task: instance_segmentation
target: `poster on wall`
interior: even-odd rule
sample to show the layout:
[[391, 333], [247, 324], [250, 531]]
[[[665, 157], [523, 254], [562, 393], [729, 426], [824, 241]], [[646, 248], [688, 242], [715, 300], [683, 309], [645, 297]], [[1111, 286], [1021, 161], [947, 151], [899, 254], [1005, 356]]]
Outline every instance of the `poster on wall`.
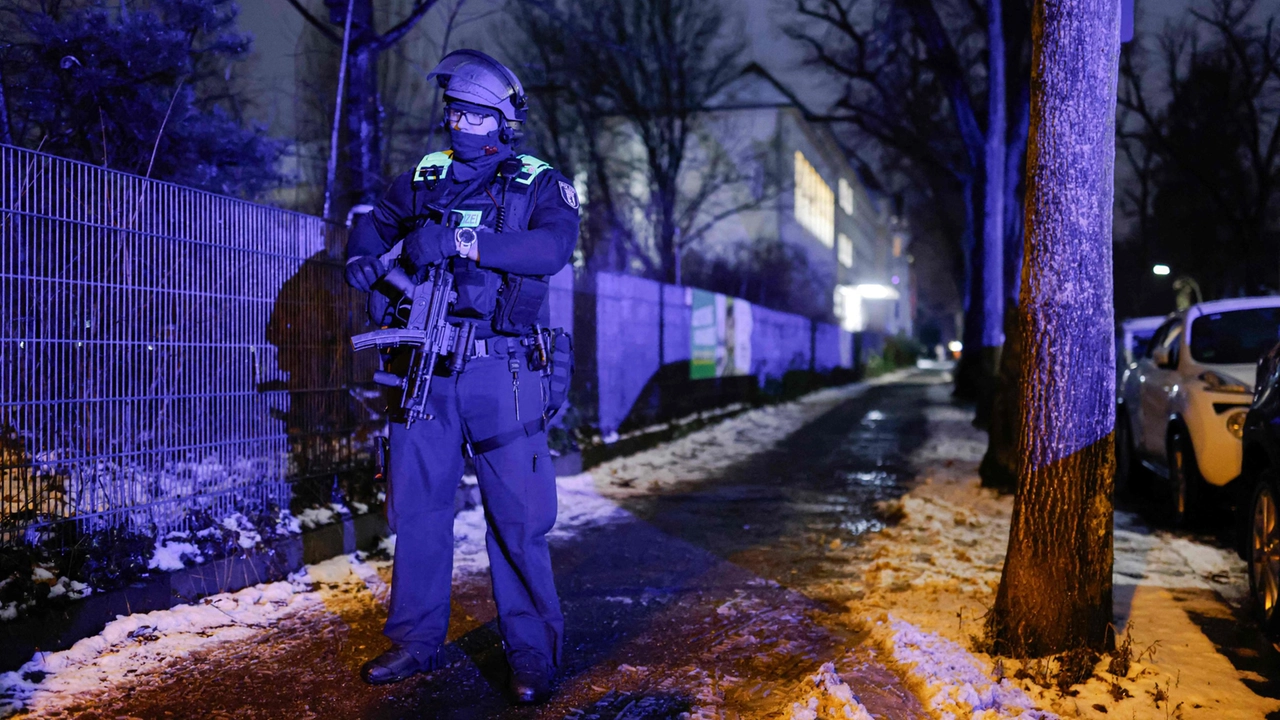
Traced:
[[716, 359], [719, 346], [717, 327], [717, 294], [699, 289], [688, 289], [691, 312], [690, 330], [691, 336], [690, 379], [704, 379], [717, 377], [717, 366]]
[[699, 289], [689, 289], [687, 298], [691, 309], [690, 335], [691, 339], [690, 379], [700, 379], [749, 374], [751, 370], [751, 348], [752, 318], [751, 305], [746, 301]]

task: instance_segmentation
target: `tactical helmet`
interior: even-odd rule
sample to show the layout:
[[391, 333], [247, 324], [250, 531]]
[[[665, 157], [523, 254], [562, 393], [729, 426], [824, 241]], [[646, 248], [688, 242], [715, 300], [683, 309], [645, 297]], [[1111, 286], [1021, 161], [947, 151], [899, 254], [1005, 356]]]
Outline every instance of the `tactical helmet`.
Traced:
[[427, 77], [436, 77], [447, 98], [467, 102], [494, 109], [500, 112], [506, 124], [522, 123], [526, 120], [527, 99], [519, 80], [512, 71], [491, 57], [476, 50], [460, 49], [446, 55]]

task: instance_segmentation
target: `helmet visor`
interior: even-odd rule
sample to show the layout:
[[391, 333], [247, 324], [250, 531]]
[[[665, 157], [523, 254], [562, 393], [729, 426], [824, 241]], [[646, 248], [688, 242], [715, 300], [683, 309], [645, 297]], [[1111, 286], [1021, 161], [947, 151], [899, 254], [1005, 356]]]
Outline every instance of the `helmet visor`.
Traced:
[[489, 56], [475, 50], [458, 50], [449, 54], [428, 74], [428, 78], [436, 77], [448, 95], [498, 109], [512, 108], [514, 116], [506, 119], [516, 121], [523, 121], [524, 91], [518, 79], [510, 70]]

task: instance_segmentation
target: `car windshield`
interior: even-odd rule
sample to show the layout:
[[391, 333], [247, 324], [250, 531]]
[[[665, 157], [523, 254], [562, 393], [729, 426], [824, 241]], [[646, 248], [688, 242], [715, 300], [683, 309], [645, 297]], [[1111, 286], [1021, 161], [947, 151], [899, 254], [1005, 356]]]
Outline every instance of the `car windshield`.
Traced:
[[1280, 340], [1280, 307], [1266, 307], [1207, 314], [1197, 317], [1192, 324], [1190, 338], [1190, 348], [1193, 359], [1197, 362], [1215, 364], [1253, 364]]

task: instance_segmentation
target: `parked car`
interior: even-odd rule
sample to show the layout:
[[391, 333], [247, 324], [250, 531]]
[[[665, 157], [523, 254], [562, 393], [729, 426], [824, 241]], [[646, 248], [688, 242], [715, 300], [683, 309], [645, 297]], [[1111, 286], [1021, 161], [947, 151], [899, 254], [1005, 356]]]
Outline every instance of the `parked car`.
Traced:
[[1139, 464], [1146, 466], [1157, 478], [1155, 486], [1172, 525], [1182, 525], [1211, 499], [1213, 489], [1227, 487], [1241, 475], [1242, 437], [1248, 408], [1252, 402], [1257, 360], [1280, 339], [1280, 296], [1203, 302], [1171, 316], [1156, 330], [1143, 355], [1124, 370], [1120, 385], [1116, 429], [1117, 490], [1125, 489]]
[[1143, 354], [1151, 338], [1155, 332], [1166, 320], [1166, 316], [1143, 316], [1145, 317], [1128, 318], [1119, 322], [1117, 330], [1117, 363], [1121, 372], [1139, 359]]
[[1237, 549], [1248, 565], [1249, 583], [1255, 611], [1268, 635], [1274, 641], [1280, 638], [1280, 613], [1275, 612], [1280, 600], [1280, 464], [1280, 366], [1280, 344], [1276, 344], [1258, 363], [1252, 405], [1246, 417], [1242, 445], [1242, 470], [1237, 497]]

